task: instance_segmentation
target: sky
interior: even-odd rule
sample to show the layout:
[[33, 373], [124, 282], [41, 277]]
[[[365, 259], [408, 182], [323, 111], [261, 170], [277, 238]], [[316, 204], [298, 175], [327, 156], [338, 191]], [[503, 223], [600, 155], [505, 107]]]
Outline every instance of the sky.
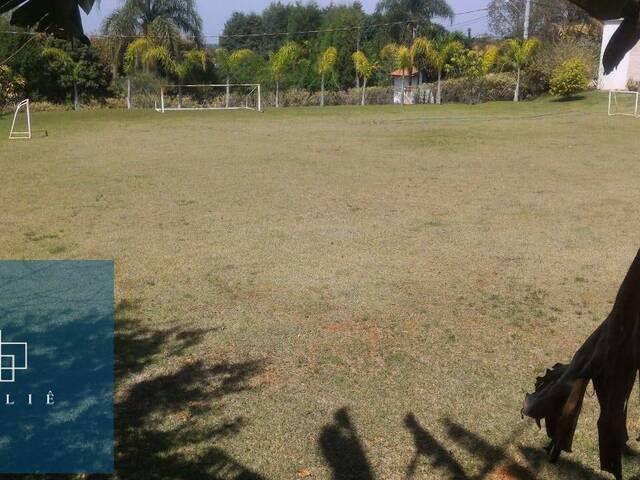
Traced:
[[[251, 12], [260, 12], [273, 0], [197, 0], [199, 11], [204, 23], [204, 34], [209, 35], [218, 35], [222, 32], [226, 21], [234, 11]], [[452, 27], [448, 20], [439, 21], [446, 27], [466, 32], [467, 28], [471, 28], [474, 35], [487, 32], [486, 11], [455, 16]], [[106, 16], [121, 4], [122, 0], [101, 0], [100, 5], [96, 5], [89, 16], [84, 18], [85, 31], [89, 33], [97, 33], [102, 20]], [[465, 12], [471, 10], [486, 8], [490, 0], [449, 0], [448, 2], [455, 12]], [[371, 12], [375, 9], [377, 0], [360, 0], [366, 11]], [[331, 3], [331, 0], [315, 0], [321, 6], [325, 6]], [[343, 0], [336, 0], [332, 3], [350, 3]], [[211, 39], [212, 44], [217, 39]]]

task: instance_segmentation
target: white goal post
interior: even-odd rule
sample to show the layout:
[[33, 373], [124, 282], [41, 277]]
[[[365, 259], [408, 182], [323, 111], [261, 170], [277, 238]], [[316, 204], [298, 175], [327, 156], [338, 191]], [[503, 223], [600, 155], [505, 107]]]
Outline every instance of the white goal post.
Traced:
[[624, 90], [609, 90], [608, 116], [620, 115], [638, 117], [639, 117], [639, 112], [640, 92]]
[[[9, 139], [31, 139], [32, 135], [31, 129], [30, 108], [30, 103], [29, 99], [25, 99], [18, 104], [15, 111], [10, 132]], [[26, 125], [27, 131], [22, 131], [16, 130], [16, 124], [19, 112], [24, 108], [26, 113]]]
[[167, 85], [160, 88], [160, 97], [155, 106], [156, 111], [162, 113], [173, 111], [222, 110], [235, 110], [244, 109], [262, 111], [261, 84], [193, 84], [191, 85]]

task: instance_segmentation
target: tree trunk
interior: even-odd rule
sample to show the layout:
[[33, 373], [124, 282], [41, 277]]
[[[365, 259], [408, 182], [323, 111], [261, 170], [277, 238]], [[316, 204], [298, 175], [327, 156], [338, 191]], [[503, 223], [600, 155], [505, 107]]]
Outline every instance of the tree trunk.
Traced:
[[367, 78], [363, 76], [362, 96], [361, 103], [362, 106], [365, 106], [365, 96], [366, 92]]
[[276, 89], [275, 104], [275, 108], [279, 108], [279, 81], [276, 81]]
[[80, 107], [79, 96], [77, 85], [74, 81], [73, 87], [74, 97], [74, 110], [77, 111], [78, 111]]
[[321, 89], [320, 106], [323, 107], [324, 107], [325, 103], [325, 77], [324, 72], [321, 77]]
[[514, 94], [514, 102], [518, 102], [519, 100], [520, 83], [521, 75], [521, 70], [519, 66], [517, 70], [516, 86]]
[[406, 76], [402, 75], [401, 86], [401, 105], [404, 106], [405, 102], [405, 77]]
[[436, 104], [441, 104], [441, 71], [438, 71], [437, 80], [436, 100]]
[[229, 108], [230, 100], [230, 79], [228, 76], [226, 79], [226, 85], [225, 104], [225, 108]]

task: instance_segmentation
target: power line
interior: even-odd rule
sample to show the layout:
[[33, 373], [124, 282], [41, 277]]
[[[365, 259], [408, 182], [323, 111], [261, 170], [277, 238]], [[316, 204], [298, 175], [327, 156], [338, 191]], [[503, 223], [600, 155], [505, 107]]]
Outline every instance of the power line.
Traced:
[[[313, 30], [290, 32], [270, 32], [224, 35], [226, 34], [210, 35], [203, 35], [203, 38], [213, 38], [217, 39], [226, 38], [246, 38], [265, 37], [288, 36], [315, 34], [352, 31], [402, 25], [416, 24], [416, 21], [401, 21], [382, 23], [370, 25], [362, 25], [356, 26]], [[143, 38], [145, 35], [131, 35], [95, 34], [97, 35], [90, 35], [94, 38], [115, 38], [126, 39]], [[487, 11], [488, 8], [477, 9], [454, 13], [453, 16], [458, 16]], [[38, 35], [34, 32], [0, 31], [0, 34], [25, 35]]]

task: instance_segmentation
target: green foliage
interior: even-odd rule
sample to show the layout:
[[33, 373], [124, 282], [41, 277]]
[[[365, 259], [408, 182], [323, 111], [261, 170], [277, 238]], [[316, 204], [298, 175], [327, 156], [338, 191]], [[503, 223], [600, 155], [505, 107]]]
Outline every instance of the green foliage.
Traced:
[[369, 60], [364, 52], [358, 51], [359, 52], [354, 52], [352, 56], [354, 65], [357, 72], [360, 76], [366, 79], [370, 78], [374, 72], [377, 67], [376, 63]]
[[[382, 18], [384, 22], [397, 23], [397, 25], [391, 25], [390, 30], [396, 43], [401, 43], [408, 44], [413, 37], [414, 31], [421, 35], [428, 33], [428, 28], [431, 24], [432, 19], [435, 17], [453, 18], [453, 11], [446, 0], [380, 0], [377, 5], [376, 11]], [[399, 23], [401, 22], [412, 22], [410, 23]]]
[[540, 45], [540, 41], [536, 38], [531, 38], [527, 40], [510, 39], [505, 42], [504, 45], [505, 56], [508, 62], [512, 65], [514, 69], [519, 69], [526, 66], [531, 61], [534, 54]]
[[293, 67], [300, 56], [302, 52], [299, 45], [291, 41], [284, 44], [276, 53], [271, 56], [269, 64], [272, 78], [276, 81], [281, 81], [284, 77], [287, 71]]
[[451, 54], [448, 62], [445, 66], [444, 70], [449, 77], [468, 77], [477, 78], [489, 74], [497, 63], [499, 50], [497, 46], [491, 44], [484, 50], [475, 49], [471, 50], [464, 49], [461, 44], [455, 44], [451, 50]]
[[328, 47], [319, 57], [317, 65], [317, 72], [321, 75], [327, 75], [331, 73], [334, 69], [337, 61], [337, 49], [334, 47]]
[[24, 94], [25, 81], [21, 76], [15, 75], [10, 67], [6, 65], [0, 65], [0, 111], [18, 101]]
[[588, 85], [587, 65], [580, 59], [572, 59], [562, 64], [555, 73], [550, 82], [550, 92], [552, 95], [567, 98], [574, 96], [574, 95], [587, 89]]
[[587, 68], [587, 73], [590, 80], [597, 78], [600, 60], [600, 42], [585, 38], [578, 39], [568, 38], [564, 38], [556, 41], [552, 41], [542, 44], [529, 65], [527, 67], [527, 75], [532, 82], [535, 82], [535, 88], [537, 92], [548, 91], [550, 81], [560, 66], [569, 60], [578, 59], [582, 60]]
[[26, 81], [26, 88], [28, 96], [34, 100], [45, 98], [51, 101], [65, 101], [72, 98], [72, 89], [75, 84], [79, 92], [81, 101], [88, 101], [94, 99], [105, 99], [109, 94], [109, 86], [111, 79], [109, 68], [101, 59], [98, 53], [94, 48], [83, 45], [73, 45], [69, 42], [58, 40], [45, 40], [37, 51], [38, 59], [37, 66], [18, 64], [26, 69], [22, 73]]

